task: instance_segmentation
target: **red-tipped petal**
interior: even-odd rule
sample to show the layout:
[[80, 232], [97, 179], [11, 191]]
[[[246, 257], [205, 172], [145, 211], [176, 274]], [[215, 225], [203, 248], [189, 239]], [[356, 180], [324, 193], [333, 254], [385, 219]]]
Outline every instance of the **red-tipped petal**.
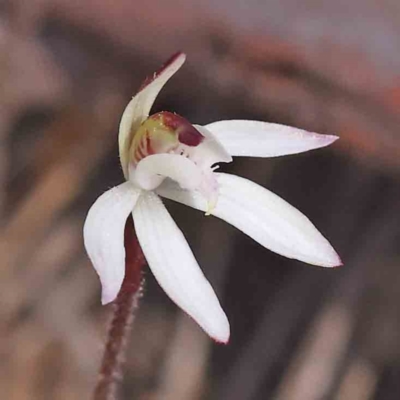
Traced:
[[258, 121], [236, 120], [229, 120], [227, 121], [219, 121], [206, 125], [207, 129], [216, 136], [229, 153], [233, 156], [268, 157], [273, 157], [300, 153], [315, 149], [321, 148], [329, 145], [338, 139], [338, 136], [328, 135], [323, 135], [284, 125], [277, 124]]
[[120, 160], [126, 180], [128, 177], [129, 151], [133, 136], [141, 124], [149, 115], [152, 106], [159, 93], [168, 80], [178, 71], [185, 61], [186, 57], [185, 53], [177, 53], [157, 72], [150, 79], [146, 80], [140, 91], [135, 95], [126, 108], [122, 116], [119, 129], [119, 144]]

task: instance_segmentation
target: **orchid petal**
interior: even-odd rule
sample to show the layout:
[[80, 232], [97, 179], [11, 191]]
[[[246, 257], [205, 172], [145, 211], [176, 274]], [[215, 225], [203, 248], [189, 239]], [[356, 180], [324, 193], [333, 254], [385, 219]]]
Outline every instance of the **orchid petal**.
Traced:
[[215, 340], [226, 343], [229, 338], [229, 323], [211, 286], [204, 276], [184, 236], [171, 217], [159, 197], [152, 192], [146, 192], [139, 200], [133, 212], [135, 227], [138, 239], [149, 265], [159, 284], [173, 301], [187, 313]]
[[140, 161], [135, 169], [130, 174], [131, 179], [142, 188], [146, 190], [153, 190], [167, 177], [168, 177], [179, 183], [182, 188], [189, 189], [195, 189], [200, 183], [202, 175], [201, 169], [189, 159], [180, 155], [174, 154], [154, 154], [146, 157]]
[[179, 69], [183, 64], [187, 56], [182, 53], [177, 53], [155, 74], [149, 82], [145, 82], [145, 86], [143, 86], [126, 107], [121, 120], [119, 130], [119, 147], [120, 159], [125, 178], [128, 179], [129, 148], [133, 137], [142, 122], [148, 117], [152, 106], [158, 94], [166, 83]]
[[327, 146], [337, 140], [337, 136], [313, 133], [293, 127], [272, 123], [268, 123], [259, 121], [237, 120], [228, 120], [226, 121], [219, 121], [206, 125], [206, 128], [211, 131], [231, 155], [236, 156], [265, 157], [273, 157], [299, 153]]
[[210, 166], [217, 163], [221, 162], [228, 163], [232, 162], [232, 157], [230, 153], [225, 149], [221, 143], [209, 130], [202, 126], [198, 125], [193, 125], [206, 139], [196, 147], [194, 151], [194, 155], [193, 160], [196, 156], [196, 161], [198, 164], [202, 163]]
[[[233, 175], [218, 173], [217, 178], [220, 190], [217, 204], [211, 214], [223, 219], [243, 232], [265, 247], [288, 258], [294, 258], [310, 264], [328, 267], [338, 266], [342, 264], [340, 258], [329, 243], [315, 227], [306, 216], [278, 196], [264, 188], [248, 180]], [[202, 197], [193, 192], [184, 191], [175, 186], [162, 184], [157, 191], [160, 195], [200, 210], [205, 211], [207, 206]]]
[[125, 273], [125, 263], [124, 230], [127, 218], [134, 207], [142, 190], [135, 188], [129, 181], [122, 184], [109, 190], [99, 197], [90, 209], [87, 216], [84, 226], [84, 243], [88, 254], [96, 271], [99, 275], [102, 286], [102, 304], [107, 304], [115, 299], [121, 287]]
[[192, 161], [183, 156], [175, 154], [157, 154], [148, 156], [140, 161], [135, 169], [130, 172], [130, 176], [132, 181], [141, 188], [147, 190], [152, 190], [159, 186], [166, 177], [170, 178], [178, 183], [183, 189], [196, 190], [202, 194], [209, 204], [209, 209], [212, 209], [217, 200], [218, 192], [218, 186], [214, 174], [210, 168], [201, 168]]

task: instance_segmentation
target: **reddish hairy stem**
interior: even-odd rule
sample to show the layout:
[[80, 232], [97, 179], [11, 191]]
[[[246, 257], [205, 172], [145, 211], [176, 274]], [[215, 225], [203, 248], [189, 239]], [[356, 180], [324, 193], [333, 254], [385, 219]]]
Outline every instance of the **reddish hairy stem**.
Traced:
[[118, 387], [123, 377], [122, 367], [124, 362], [124, 356], [127, 344], [127, 339], [132, 327], [133, 322], [141, 293], [142, 283], [142, 268], [145, 262], [145, 259], [134, 231], [132, 218], [129, 217], [125, 227], [125, 237], [124, 242], [126, 253], [126, 268], [124, 282], [117, 298], [112, 304], [113, 310], [113, 314], [97, 383], [92, 400], [115, 400], [116, 398]]

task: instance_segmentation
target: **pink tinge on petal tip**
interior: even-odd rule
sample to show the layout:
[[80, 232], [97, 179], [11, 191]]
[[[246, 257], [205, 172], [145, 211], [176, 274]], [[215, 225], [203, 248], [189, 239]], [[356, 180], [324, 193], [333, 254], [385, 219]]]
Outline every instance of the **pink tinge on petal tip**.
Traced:
[[122, 285], [125, 273], [125, 264], [124, 231], [127, 219], [140, 195], [141, 191], [133, 186], [130, 182], [126, 182], [109, 190], [101, 195], [91, 207], [86, 218], [83, 231], [86, 250], [99, 277], [102, 285], [102, 303], [105, 304], [114, 300], [118, 293]]
[[215, 327], [208, 329], [203, 325], [198, 323], [200, 322], [191, 316], [193, 315], [187, 314], [189, 318], [190, 318], [198, 325], [203, 329], [204, 333], [206, 333], [214, 342], [218, 344], [222, 344], [226, 345], [229, 344], [230, 338], [230, 326], [228, 318], [225, 315], [225, 323], [220, 326], [218, 331], [215, 330]]
[[[222, 344], [226, 345], [229, 343], [230, 339], [230, 326], [228, 318], [227, 318], [225, 314], [225, 321], [219, 328], [218, 332], [213, 329], [206, 330], [206, 333], [218, 344]], [[194, 322], [198, 323], [197, 321]]]
[[109, 288], [108, 286], [104, 286], [102, 287], [101, 296], [101, 303], [103, 306], [108, 304], [115, 300], [117, 296], [117, 295], [113, 289], [114, 288]]
[[260, 121], [238, 120], [222, 120], [206, 125], [206, 127], [221, 143], [231, 155], [236, 156], [265, 157], [273, 157], [300, 153], [315, 149], [326, 147], [336, 141], [339, 137], [332, 135], [324, 135], [285, 125]]
[[225, 338], [227, 339], [218, 339], [214, 337], [211, 338], [218, 344], [228, 345], [230, 341], [230, 334]]
[[340, 267], [344, 265], [344, 263], [340, 256], [335, 252], [336, 257], [337, 259], [337, 263], [334, 265], [332, 265], [332, 268], [335, 268]]
[[177, 60], [182, 59], [183, 61], [181, 62], [184, 62], [186, 58], [186, 54], [180, 51], [174, 54], [160, 67], [158, 71], [153, 74], [153, 76], [147, 77], [142, 84], [139, 89], [137, 93], [141, 91], [151, 83], [158, 77], [169, 67], [174, 64]]
[[202, 272], [184, 236], [157, 195], [151, 192], [146, 192], [141, 198], [133, 212], [136, 233], [150, 268], [157, 281], [171, 299], [184, 311], [199, 324], [208, 335], [217, 341], [225, 343], [229, 340], [229, 322], [212, 287]]
[[[265, 247], [288, 258], [296, 259], [314, 265], [333, 268], [343, 264], [339, 256], [327, 240], [315, 227], [306, 216], [278, 196], [256, 184], [243, 178], [226, 174], [217, 174], [220, 189], [218, 202], [212, 214], [224, 220], [237, 228]], [[194, 192], [190, 192], [179, 189], [176, 185], [167, 184], [156, 190], [160, 195], [203, 211], [207, 210], [207, 205], [202, 197]]]
[[322, 147], [327, 146], [333, 143], [339, 139], [341, 137], [334, 135], [327, 135], [315, 134], [321, 142], [324, 142], [324, 145], [320, 146]]

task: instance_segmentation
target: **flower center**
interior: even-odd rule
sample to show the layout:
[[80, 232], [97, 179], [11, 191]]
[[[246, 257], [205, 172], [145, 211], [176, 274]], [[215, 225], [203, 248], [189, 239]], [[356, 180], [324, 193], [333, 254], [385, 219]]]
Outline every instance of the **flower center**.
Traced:
[[130, 150], [130, 157], [131, 163], [135, 166], [143, 159], [149, 155], [158, 154], [179, 154], [190, 158], [191, 148], [198, 146], [206, 138], [197, 130], [184, 118], [174, 113], [164, 111], [155, 114], [151, 116], [143, 122], [135, 134], [132, 143]]
[[196, 191], [202, 194], [208, 202], [210, 211], [216, 205], [219, 189], [215, 174], [213, 174], [213, 165], [219, 162], [230, 162], [232, 158], [215, 138], [204, 127], [194, 126], [182, 117], [176, 114], [168, 112], [160, 112], [151, 116], [143, 122], [135, 134], [129, 152], [130, 159], [129, 170], [129, 179], [137, 186], [145, 190], [154, 190], [163, 182], [165, 178], [169, 178], [177, 182], [183, 189]]

